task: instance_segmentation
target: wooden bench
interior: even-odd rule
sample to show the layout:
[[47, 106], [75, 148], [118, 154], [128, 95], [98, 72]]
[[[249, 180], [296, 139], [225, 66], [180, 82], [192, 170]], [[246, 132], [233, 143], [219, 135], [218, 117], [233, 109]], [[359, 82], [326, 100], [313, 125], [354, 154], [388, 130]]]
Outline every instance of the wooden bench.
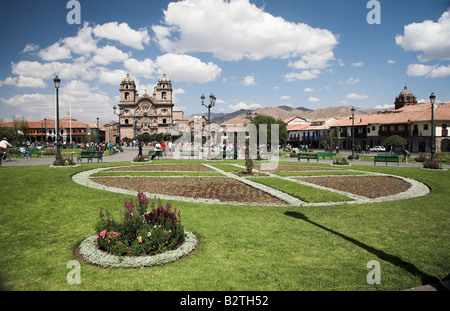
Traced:
[[378, 154], [375, 156], [374, 157], [374, 165], [376, 165], [376, 162], [385, 162], [387, 167], [387, 163], [390, 162], [397, 162], [398, 167], [399, 165], [399, 157], [394, 153], [390, 154]]
[[310, 158], [311, 159], [316, 159], [318, 163], [319, 161], [319, 159], [318, 154], [314, 153], [315, 154], [309, 153], [300, 153], [296, 156], [298, 157], [298, 161], [300, 161], [300, 159], [307, 159], [309, 163]]
[[180, 158], [185, 157], [196, 157], [198, 160], [199, 156], [199, 151], [180, 151]]
[[150, 159], [155, 159], [157, 156], [159, 160], [161, 158], [163, 154], [163, 150], [155, 149], [157, 150], [150, 150], [148, 153], [148, 155]]
[[97, 160], [97, 162], [99, 162], [103, 160], [103, 152], [93, 151], [82, 151], [77, 157], [77, 163], [83, 162], [82, 161], [83, 158], [87, 159], [88, 164], [91, 160], [91, 163], [95, 157]]
[[30, 158], [31, 158], [34, 153], [35, 155], [36, 153], [37, 157], [39, 157], [43, 154], [42, 153], [38, 148], [24, 148], [29, 152]]
[[332, 159], [333, 153], [331, 152], [317, 152], [318, 157], [320, 158], [320, 157], [324, 159], [327, 157], [330, 157], [328, 158]]

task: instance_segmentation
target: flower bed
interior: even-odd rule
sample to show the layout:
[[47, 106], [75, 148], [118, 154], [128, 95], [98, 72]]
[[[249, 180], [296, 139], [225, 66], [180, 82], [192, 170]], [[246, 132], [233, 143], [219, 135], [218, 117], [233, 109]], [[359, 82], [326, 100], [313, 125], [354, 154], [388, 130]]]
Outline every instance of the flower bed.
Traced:
[[93, 179], [96, 183], [110, 187], [120, 188], [128, 190], [140, 191], [144, 190], [156, 194], [194, 198], [213, 199], [222, 201], [246, 203], [265, 204], [285, 205], [285, 202], [265, 192], [250, 186], [232, 178], [218, 177], [153, 177], [149, 178], [145, 177], [99, 177]]
[[[133, 201], [125, 202], [124, 209], [121, 222], [117, 222], [115, 219], [111, 218], [108, 212], [99, 211], [100, 218], [95, 229], [98, 234], [85, 240], [80, 246], [80, 253], [87, 262], [104, 266], [116, 266], [124, 260], [120, 257], [133, 257], [131, 261], [126, 261], [127, 265], [138, 266], [149, 265], [165, 263], [167, 258], [166, 252], [175, 250], [185, 243], [185, 233], [180, 216], [180, 211], [172, 210], [172, 205], [168, 202], [165, 207], [159, 202], [150, 204], [151, 210], [148, 210], [149, 204], [146, 197], [143, 193], [138, 193], [138, 201]], [[138, 260], [134, 257], [151, 256], [146, 261]], [[180, 251], [173, 252], [174, 258], [180, 258]], [[188, 240], [192, 240], [191, 236]]]
[[373, 199], [397, 194], [408, 190], [411, 186], [409, 183], [401, 179], [389, 176], [343, 176], [335, 177], [328, 176], [326, 177], [308, 177], [296, 178], [298, 180], [319, 185], [325, 187]]
[[105, 170], [106, 171], [175, 171], [173, 172], [180, 171], [198, 171], [202, 172], [207, 171], [213, 171], [213, 170], [203, 165], [199, 164], [154, 164], [150, 165], [139, 165], [126, 167], [122, 167]]

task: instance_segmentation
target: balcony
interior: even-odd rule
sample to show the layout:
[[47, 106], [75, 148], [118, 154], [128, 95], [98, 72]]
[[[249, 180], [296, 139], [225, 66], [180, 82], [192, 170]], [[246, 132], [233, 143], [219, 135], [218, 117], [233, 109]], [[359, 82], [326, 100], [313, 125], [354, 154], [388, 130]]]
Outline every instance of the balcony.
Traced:
[[408, 137], [408, 131], [389, 131], [380, 130], [378, 133], [378, 136], [387, 137], [389, 137], [393, 135], [397, 135], [403, 137]]

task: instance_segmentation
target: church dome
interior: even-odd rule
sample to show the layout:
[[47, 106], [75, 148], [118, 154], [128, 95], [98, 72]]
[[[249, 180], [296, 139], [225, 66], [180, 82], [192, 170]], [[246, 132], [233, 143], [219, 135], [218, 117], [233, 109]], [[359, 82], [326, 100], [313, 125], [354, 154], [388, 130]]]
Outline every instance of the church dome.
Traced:
[[129, 76], [129, 74], [127, 74], [127, 77], [122, 80], [122, 83], [134, 83], [134, 80], [130, 78], [132, 77]]
[[409, 89], [405, 86], [403, 90], [400, 92], [399, 97], [402, 96], [411, 96], [413, 95]]

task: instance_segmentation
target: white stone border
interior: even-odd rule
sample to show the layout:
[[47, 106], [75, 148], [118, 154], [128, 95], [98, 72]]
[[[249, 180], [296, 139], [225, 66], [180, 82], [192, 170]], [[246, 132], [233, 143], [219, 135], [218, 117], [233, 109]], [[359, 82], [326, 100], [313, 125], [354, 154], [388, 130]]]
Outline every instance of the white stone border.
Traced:
[[[201, 164], [218, 172], [219, 172], [227, 177], [235, 179], [255, 188], [259, 189], [275, 197], [284, 201], [291, 206], [326, 206], [350, 204], [355, 204], [374, 203], [409, 199], [424, 196], [430, 192], [429, 188], [424, 184], [413, 179], [403, 177], [395, 175], [352, 170], [347, 171], [363, 172], [367, 176], [375, 175], [382, 176], [386, 176], [401, 179], [410, 184], [411, 186], [408, 190], [394, 195], [371, 199], [346, 192], [324, 187], [314, 184], [296, 180], [294, 176], [285, 177], [269, 173], [265, 171], [269, 176], [304, 184], [313, 187], [328, 191], [339, 193], [353, 199], [353, 201], [321, 202], [319, 203], [308, 203], [287, 194], [283, 192], [236, 175], [232, 173], [224, 171], [208, 164]], [[97, 183], [90, 179], [90, 176], [95, 173], [120, 167], [108, 167], [106, 168], [99, 168], [78, 173], [72, 176], [73, 181], [79, 184], [100, 190], [104, 190], [116, 193], [131, 195], [136, 195], [136, 191], [128, 190], [105, 186]], [[169, 200], [199, 203], [229, 205], [262, 206], [281, 206], [283, 205], [271, 204], [251, 203], [224, 201], [216, 199], [211, 199], [193, 198], [178, 196], [172, 196], [148, 193], [146, 191], [145, 195], [150, 198], [158, 198], [164, 200]], [[336, 175], [336, 177], [344, 177], [349, 178], [355, 175], [344, 176], [346, 175]], [[232, 165], [240, 167], [237, 163]], [[196, 176], [192, 178], [201, 177], [202, 176]], [[124, 168], [129, 166], [120, 166]], [[220, 179], [220, 176], [215, 177]]]
[[95, 247], [96, 236], [91, 236], [86, 239], [80, 244], [80, 248], [79, 250], [80, 254], [87, 263], [107, 268], [139, 268], [157, 266], [166, 264], [177, 261], [190, 254], [196, 249], [198, 241], [197, 237], [191, 232], [185, 231], [185, 240], [177, 249], [168, 251], [163, 253], [151, 256], [117, 256], [103, 252]]

